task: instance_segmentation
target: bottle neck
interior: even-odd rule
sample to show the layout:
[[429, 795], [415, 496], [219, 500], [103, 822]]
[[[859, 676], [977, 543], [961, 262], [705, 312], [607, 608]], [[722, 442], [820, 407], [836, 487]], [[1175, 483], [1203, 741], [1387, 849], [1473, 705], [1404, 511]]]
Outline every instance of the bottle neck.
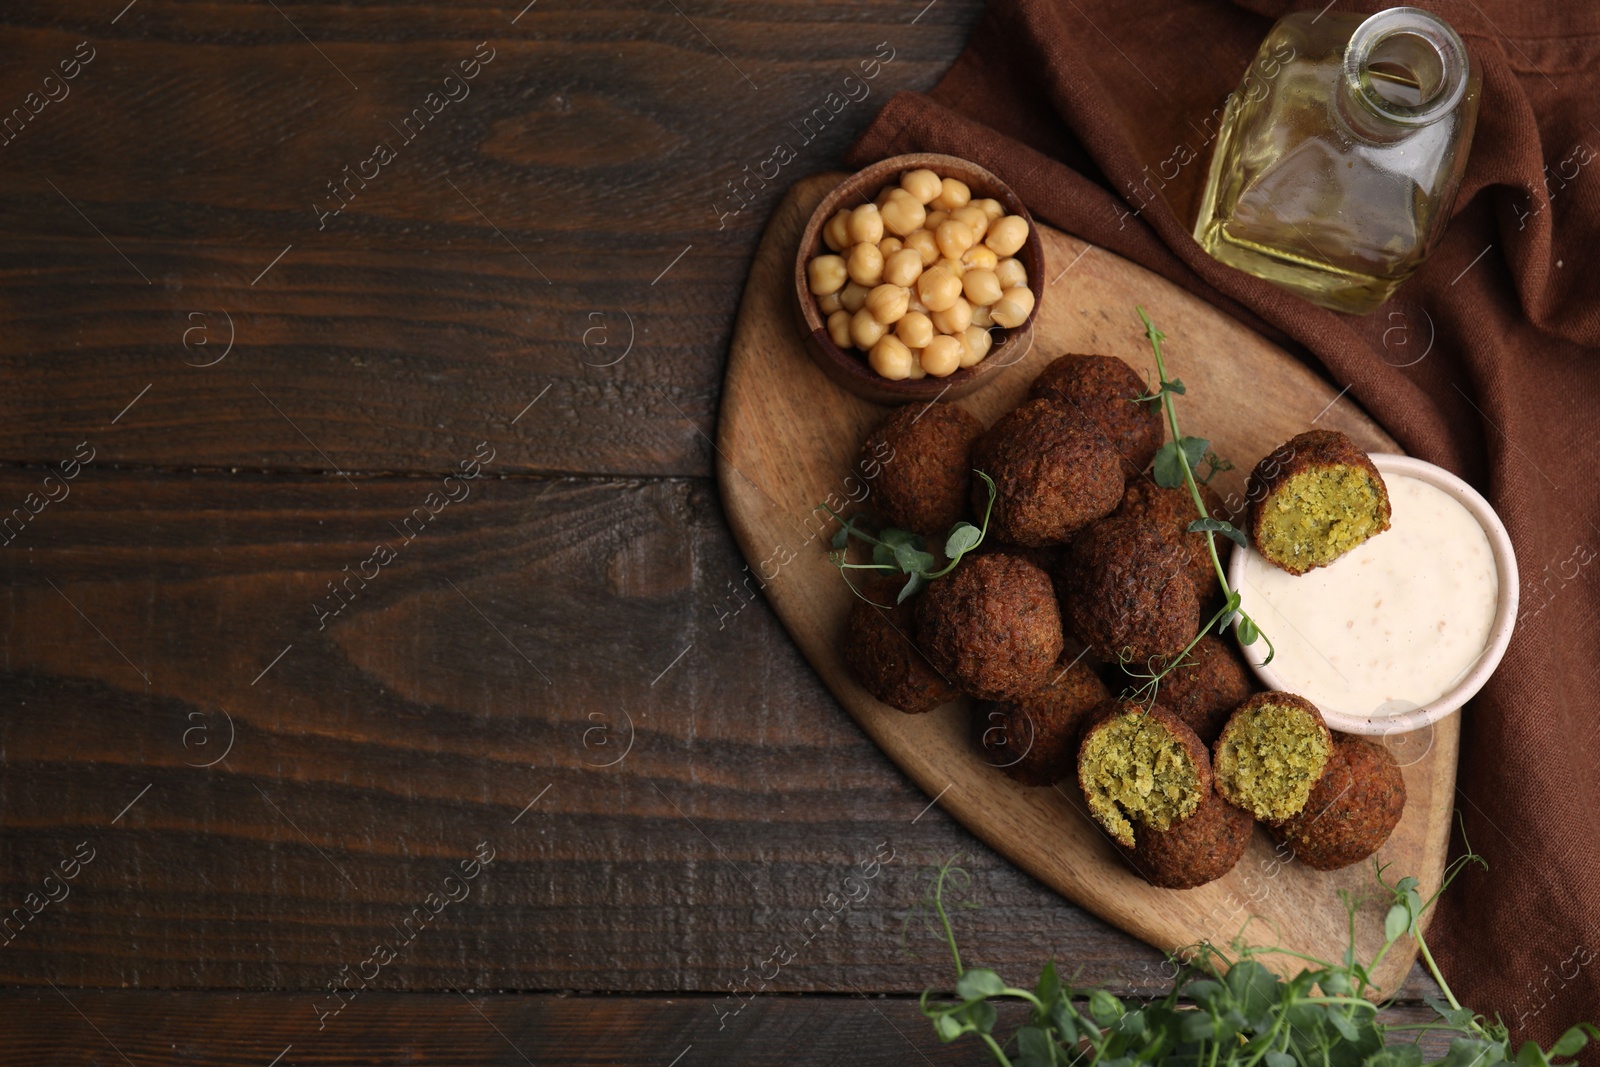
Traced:
[[1353, 132], [1364, 139], [1380, 142], [1394, 142], [1457, 111], [1469, 83], [1470, 64], [1463, 42], [1450, 25], [1435, 15], [1417, 8], [1401, 7], [1378, 12], [1360, 24], [1345, 47], [1337, 97], [1340, 115]]

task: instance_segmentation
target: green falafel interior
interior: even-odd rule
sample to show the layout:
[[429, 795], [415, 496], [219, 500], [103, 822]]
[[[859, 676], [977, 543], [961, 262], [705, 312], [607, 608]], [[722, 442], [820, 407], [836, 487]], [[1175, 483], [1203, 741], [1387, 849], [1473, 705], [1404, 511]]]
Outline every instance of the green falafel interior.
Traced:
[[1091, 730], [1085, 739], [1079, 758], [1079, 781], [1091, 813], [1117, 842], [1131, 848], [1135, 842], [1136, 824], [1164, 831], [1195, 812], [1201, 796], [1201, 775], [1192, 756], [1178, 736], [1155, 716], [1135, 710], [1121, 713]]
[[1213, 764], [1219, 791], [1231, 802], [1263, 820], [1278, 822], [1300, 813], [1312, 789], [1321, 776], [1333, 748], [1327, 727], [1296, 698], [1270, 693], [1252, 698], [1238, 709], [1217, 741]]
[[1257, 532], [1258, 549], [1265, 559], [1291, 561], [1301, 569], [1326, 565], [1359, 545], [1386, 526], [1381, 519], [1381, 490], [1370, 473], [1359, 467], [1318, 467], [1292, 475], [1264, 504]]

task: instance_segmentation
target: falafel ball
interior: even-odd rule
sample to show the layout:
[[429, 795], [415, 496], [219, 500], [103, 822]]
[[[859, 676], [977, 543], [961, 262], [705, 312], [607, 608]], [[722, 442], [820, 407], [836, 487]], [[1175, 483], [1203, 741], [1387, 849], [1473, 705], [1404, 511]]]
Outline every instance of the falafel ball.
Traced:
[[875, 508], [888, 524], [926, 536], [930, 542], [941, 544], [951, 527], [965, 516], [972, 482], [969, 452], [984, 428], [977, 418], [954, 404], [937, 402], [926, 405], [906, 405], [897, 409], [868, 435], [862, 445], [857, 466], [872, 488]]
[[1274, 830], [1277, 837], [1292, 848], [1296, 857], [1311, 868], [1325, 871], [1345, 867], [1372, 856], [1386, 841], [1402, 817], [1406, 799], [1404, 779], [1400, 768], [1386, 748], [1352, 735], [1334, 735], [1334, 753], [1301, 812]]
[[1250, 697], [1231, 714], [1212, 749], [1217, 787], [1225, 799], [1271, 825], [1282, 822], [1302, 812], [1313, 787], [1322, 776], [1333, 750], [1332, 736], [1317, 706], [1297, 695], [1273, 690]]
[[975, 708], [972, 721], [974, 742], [986, 761], [1023, 785], [1048, 786], [1073, 775], [1075, 758], [1082, 725], [1094, 709], [1112, 695], [1101, 680], [1075, 653], [1064, 652], [1054, 669], [1053, 677], [1038, 689], [1008, 701], [981, 703]]
[[1101, 660], [1146, 666], [1181, 652], [1199, 629], [1199, 607], [1193, 587], [1185, 571], [1182, 551], [1149, 522], [1138, 518], [1114, 517], [1095, 522], [1075, 539], [1061, 572], [1067, 630]]
[[[1200, 517], [1186, 486], [1166, 488], [1145, 477], [1129, 478], [1117, 515], [1144, 518], [1153, 524], [1184, 551], [1186, 572], [1194, 586], [1199, 600], [1203, 605], [1220, 594], [1221, 588], [1204, 533], [1189, 531], [1189, 525]], [[1199, 488], [1208, 516], [1219, 517], [1223, 510], [1221, 501], [1210, 487], [1202, 484]], [[1225, 568], [1232, 543], [1228, 538], [1219, 536], [1215, 540], [1219, 560]]]
[[1192, 728], [1208, 747], [1214, 743], [1233, 711], [1257, 690], [1245, 663], [1228, 643], [1214, 635], [1209, 634], [1202, 637], [1183, 660], [1161, 679], [1158, 691], [1159, 701]]
[[[894, 603], [902, 583], [889, 579], [875, 579], [861, 590], [874, 604], [857, 597], [848, 620], [845, 639], [845, 660], [865, 689], [878, 700], [908, 714], [921, 714], [958, 697], [957, 689], [934, 669], [915, 642], [915, 608], [912, 602]], [[895, 605], [887, 609], [879, 604]]]
[[1194, 815], [1204, 797], [1213, 791], [1213, 774], [1205, 747], [1183, 722], [1159, 705], [1139, 705], [1123, 701], [1110, 701], [1100, 706], [1084, 733], [1079, 750], [1078, 779], [1090, 813], [1115, 842], [1129, 848], [1136, 846], [1136, 835], [1150, 830], [1167, 831]]
[[1316, 429], [1294, 437], [1259, 462], [1248, 478], [1249, 526], [1252, 543], [1263, 558], [1295, 576], [1330, 563], [1373, 536], [1390, 529], [1391, 507], [1384, 480], [1370, 457], [1342, 432]]
[[1134, 848], [1120, 848], [1132, 869], [1153, 886], [1171, 889], [1188, 889], [1204, 885], [1225, 875], [1235, 867], [1246, 850], [1253, 831], [1254, 821], [1248, 813], [1230, 804], [1213, 788], [1200, 803], [1193, 815], [1165, 831], [1147, 829], [1138, 834]]
[[[1032, 547], [1061, 543], [1093, 521], [1114, 511], [1121, 499], [1124, 483], [1117, 457], [1107, 440], [1070, 412], [1049, 400], [1028, 401], [998, 420], [972, 447], [972, 466], [993, 478], [996, 487], [989, 532], [1001, 541]], [[988, 488], [976, 479], [972, 487], [973, 512], [981, 517], [988, 502]]]
[[917, 642], [935, 670], [965, 692], [984, 700], [1004, 700], [1026, 694], [1046, 683], [1064, 646], [1060, 614], [1050, 577], [1032, 563], [1017, 557], [998, 553], [964, 559], [952, 574], [934, 581], [916, 600]]
[[1096, 426], [1111, 443], [1130, 478], [1148, 468], [1166, 436], [1160, 403], [1137, 401], [1148, 392], [1145, 381], [1133, 367], [1118, 358], [1101, 355], [1069, 354], [1053, 360], [1035, 379], [1028, 394], [1030, 399], [1047, 399], [1067, 407]]

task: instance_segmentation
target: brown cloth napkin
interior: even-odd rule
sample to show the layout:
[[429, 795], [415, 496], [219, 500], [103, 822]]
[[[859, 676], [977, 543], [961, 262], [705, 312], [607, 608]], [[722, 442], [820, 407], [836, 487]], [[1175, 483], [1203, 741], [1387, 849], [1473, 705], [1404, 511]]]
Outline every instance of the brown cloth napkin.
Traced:
[[[1220, 111], [1274, 20], [1293, 9], [1322, 7], [1261, 0], [992, 0], [964, 53], [932, 93], [895, 95], [848, 155], [854, 165], [909, 151], [941, 151], [980, 162], [1008, 181], [1040, 219], [1160, 273], [1299, 353], [1376, 417], [1409, 452], [1458, 472], [1486, 493], [1511, 531], [1522, 577], [1519, 625], [1497, 674], [1462, 714], [1463, 740], [1457, 801], [1471, 845], [1489, 860], [1490, 871], [1469, 870], [1442, 899], [1431, 941], [1453, 991], [1478, 1012], [1501, 1014], [1516, 1036], [1550, 1041], [1573, 1021], [1600, 1018], [1600, 551], [1600, 429], [1600, 262], [1593, 250], [1600, 235], [1600, 4], [1547, 0], [1442, 0], [1425, 4], [1460, 31], [1484, 80], [1476, 135], [1452, 221], [1431, 259], [1382, 310], [1363, 318], [1335, 314], [1210, 259], [1190, 236]], [[1392, 5], [1340, 3], [1340, 9], [1368, 13]], [[1071, 300], [1069, 283], [1052, 296]]]

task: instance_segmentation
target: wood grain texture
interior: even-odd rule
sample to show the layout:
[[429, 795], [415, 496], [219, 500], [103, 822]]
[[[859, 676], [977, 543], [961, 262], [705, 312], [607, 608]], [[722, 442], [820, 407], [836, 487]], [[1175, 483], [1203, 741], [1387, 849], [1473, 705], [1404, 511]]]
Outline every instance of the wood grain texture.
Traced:
[[[1337, 960], [1348, 942], [1346, 915], [1334, 891], [1375, 889], [1366, 864], [1325, 875], [1277, 858], [1263, 829], [1232, 874], [1199, 889], [1177, 892], [1152, 888], [1126, 869], [1071, 787], [1029, 788], [1015, 784], [970, 751], [965, 700], [922, 716], [906, 716], [874, 700], [852, 679], [838, 644], [852, 597], [825, 558], [831, 528], [810, 510], [825, 499], [840, 508], [855, 491], [846, 485], [859, 441], [886, 412], [830, 384], [803, 352], [787, 309], [794, 242], [815, 204], [842, 176], [835, 173], [799, 182], [775, 214], [758, 252], [735, 334], [719, 431], [719, 481], [735, 534], [751, 565], [768, 578], [766, 594], [814, 668], [864, 729], [929, 795], [987, 843], [1051, 886], [1112, 923], [1162, 948], [1173, 949], [1205, 939], [1227, 942], [1251, 915], [1260, 916], [1251, 939]], [[1178, 411], [1185, 432], [1205, 436], [1238, 466], [1213, 482], [1225, 502], [1242, 498], [1244, 476], [1257, 459], [1312, 423], [1343, 430], [1370, 451], [1400, 451], [1393, 441], [1303, 366], [1183, 291], [1114, 255], [1046, 229], [1045, 255], [1052, 282], [1039, 313], [1030, 351], [992, 354], [1009, 365], [984, 389], [960, 403], [987, 423], [1018, 403], [1035, 373], [1055, 355], [1078, 351], [1114, 354], [1143, 369], [1151, 360], [1133, 306], [1142, 303], [1167, 336], [1168, 371], [1189, 387]], [[1404, 818], [1378, 856], [1435, 887], [1443, 869], [1453, 790], [1459, 720], [1452, 716], [1433, 729], [1423, 752], [1404, 768], [1409, 799]], [[1370, 958], [1382, 941], [1383, 904], [1370, 899], [1358, 915], [1358, 958]], [[1382, 986], [1397, 986], [1411, 966], [1414, 951], [1392, 953], [1376, 976]]]
[[[442, 470], [484, 436], [518, 453], [523, 470], [622, 474], [710, 474], [708, 445], [723, 357], [749, 254], [767, 212], [791, 177], [832, 163], [895, 90], [928, 88], [957, 53], [981, 5], [975, 0], [943, 0], [918, 20], [905, 3], [660, 4], [626, 0], [580, 6], [430, 3], [137, 3], [25, 0], [0, 10], [0, 49], [16, 59], [0, 76], [5, 115], [84, 40], [95, 53], [60, 102], [48, 105], [0, 153], [0, 376], [0, 458], [48, 464], [99, 432], [149, 386], [106, 444], [108, 461], [135, 466], [368, 471]], [[423, 126], [400, 126], [483, 41], [494, 57]], [[843, 81], [882, 41], [894, 57], [857, 89]], [[796, 152], [776, 182], [751, 177], [782, 140]], [[396, 158], [360, 179], [377, 143], [389, 144]], [[547, 386], [545, 419], [512, 421]]]
[[[64, 995], [48, 991], [0, 993], [0, 1018], [7, 1019], [7, 1041], [0, 1045], [0, 1067], [69, 1064], [137, 1065], [179, 1062], [266, 1065], [282, 1053], [281, 1067], [309, 1064], [394, 1064], [526, 1067], [527, 1063], [597, 1064], [612, 1067], [696, 1067], [729, 1064], [829, 1067], [840, 1063], [975, 1064], [983, 1052], [972, 1043], [940, 1044], [912, 998], [867, 996], [758, 997], [720, 1028], [708, 997], [495, 996], [478, 993], [367, 993], [319, 1032], [301, 994], [154, 993], [80, 990]], [[1384, 1013], [1389, 1021], [1424, 1021], [1433, 1013], [1425, 1007], [1400, 1007]], [[1001, 1025], [1018, 1025], [1015, 1011], [1002, 1011]], [[1432, 1059], [1444, 1053], [1438, 1042], [1423, 1043]]]

